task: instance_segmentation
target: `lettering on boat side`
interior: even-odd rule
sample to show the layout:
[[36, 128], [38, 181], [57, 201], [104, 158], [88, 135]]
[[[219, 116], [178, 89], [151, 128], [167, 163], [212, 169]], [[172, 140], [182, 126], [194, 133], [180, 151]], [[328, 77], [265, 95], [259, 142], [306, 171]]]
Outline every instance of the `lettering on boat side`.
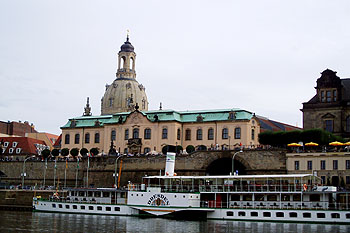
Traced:
[[162, 194], [155, 194], [151, 196], [147, 204], [149, 205], [156, 206], [165, 206], [170, 205], [168, 198]]

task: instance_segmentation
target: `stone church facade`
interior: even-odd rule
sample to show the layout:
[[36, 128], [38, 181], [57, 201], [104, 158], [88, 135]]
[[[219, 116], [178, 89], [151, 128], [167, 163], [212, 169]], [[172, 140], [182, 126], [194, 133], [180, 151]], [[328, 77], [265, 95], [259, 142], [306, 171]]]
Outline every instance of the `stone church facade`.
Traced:
[[307, 102], [303, 103], [303, 107], [301, 110], [303, 113], [303, 129], [309, 129], [320, 128], [342, 137], [345, 138], [350, 138], [350, 79], [342, 79], [336, 75], [337, 72], [327, 69], [321, 73], [321, 77], [317, 79], [316, 92], [315, 96]]

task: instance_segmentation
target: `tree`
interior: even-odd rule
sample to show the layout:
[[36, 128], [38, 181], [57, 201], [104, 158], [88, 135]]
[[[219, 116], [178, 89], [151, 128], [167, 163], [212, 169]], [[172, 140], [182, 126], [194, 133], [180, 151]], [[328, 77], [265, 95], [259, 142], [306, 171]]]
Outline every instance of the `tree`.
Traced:
[[186, 148], [186, 152], [189, 153], [191, 153], [195, 151], [195, 147], [192, 145], [188, 145]]
[[60, 153], [58, 149], [53, 149], [51, 152], [51, 154], [55, 157], [57, 157], [59, 154]]
[[51, 152], [49, 149], [45, 149], [41, 152], [41, 156], [42, 155], [44, 159], [46, 159], [50, 156]]
[[79, 149], [78, 148], [74, 148], [70, 150], [70, 153], [74, 158], [78, 156], [79, 152]]
[[84, 148], [83, 147], [80, 151], [81, 156], [86, 157], [89, 151], [87, 150], [89, 149]]
[[93, 156], [98, 155], [99, 151], [98, 148], [93, 148], [91, 149], [90, 150], [90, 154]]
[[183, 151], [183, 147], [181, 145], [177, 145], [176, 147], [176, 151], [177, 153], [181, 153]]
[[204, 145], [199, 145], [197, 148], [197, 150], [202, 151], [206, 151], [207, 149], [208, 148]]
[[61, 155], [64, 156], [65, 156], [69, 155], [69, 151], [70, 152], [68, 148], [63, 148], [61, 151]]

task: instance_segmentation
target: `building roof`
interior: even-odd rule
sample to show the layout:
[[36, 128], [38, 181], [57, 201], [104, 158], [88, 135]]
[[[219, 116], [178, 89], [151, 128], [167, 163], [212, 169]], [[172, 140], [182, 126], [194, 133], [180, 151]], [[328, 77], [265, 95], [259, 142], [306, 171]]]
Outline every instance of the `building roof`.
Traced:
[[[180, 111], [168, 110], [157, 110], [140, 112], [145, 116], [152, 122], [176, 121], [181, 123], [200, 122], [230, 121], [233, 120], [250, 120], [255, 115], [248, 111], [235, 108], [231, 109], [211, 110]], [[114, 124], [122, 122], [125, 122], [126, 118], [133, 112], [123, 112], [111, 115], [91, 116], [84, 116], [76, 117], [71, 119], [63, 126], [60, 128], [70, 128], [73, 123], [74, 127], [93, 127], [102, 126], [105, 124]], [[234, 119], [230, 119], [230, 113], [234, 113]]]
[[[2, 142], [2, 146], [4, 151], [3, 154], [6, 155], [16, 155], [20, 154], [31, 155], [38, 155], [38, 150], [40, 150], [47, 146], [45, 142], [41, 140], [25, 137], [0, 137], [0, 141]], [[9, 152], [12, 147], [14, 149], [12, 153]], [[20, 148], [19, 153], [16, 153], [16, 149], [17, 149]], [[8, 146], [4, 146], [4, 142], [5, 143], [8, 142]]]
[[286, 131], [297, 130], [301, 130], [301, 128], [283, 123], [272, 120], [259, 116], [257, 116], [257, 118], [260, 124], [260, 130], [261, 132], [268, 131]]

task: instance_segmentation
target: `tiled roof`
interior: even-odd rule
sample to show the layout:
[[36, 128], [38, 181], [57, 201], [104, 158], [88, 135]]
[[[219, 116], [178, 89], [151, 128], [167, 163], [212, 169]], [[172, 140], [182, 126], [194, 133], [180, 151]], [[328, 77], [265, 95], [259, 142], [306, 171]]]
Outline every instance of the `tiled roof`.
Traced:
[[[44, 141], [36, 139], [25, 137], [0, 137], [0, 141], [4, 143], [7, 142], [9, 143], [7, 147], [5, 149], [4, 144], [3, 147], [5, 150], [3, 154], [8, 155], [18, 155], [16, 152], [16, 148], [21, 148], [21, 152], [18, 154], [33, 155], [37, 155], [37, 148], [34, 144], [39, 144], [45, 146], [47, 145]], [[9, 153], [10, 148], [14, 148], [14, 150], [13, 154]], [[17, 142], [17, 145], [14, 147], [12, 143]]]
[[260, 128], [261, 132], [266, 131], [285, 131], [298, 130], [302, 130], [301, 128], [294, 126], [271, 120], [266, 118], [260, 117], [258, 115], [257, 119], [258, 118], [260, 124]]

